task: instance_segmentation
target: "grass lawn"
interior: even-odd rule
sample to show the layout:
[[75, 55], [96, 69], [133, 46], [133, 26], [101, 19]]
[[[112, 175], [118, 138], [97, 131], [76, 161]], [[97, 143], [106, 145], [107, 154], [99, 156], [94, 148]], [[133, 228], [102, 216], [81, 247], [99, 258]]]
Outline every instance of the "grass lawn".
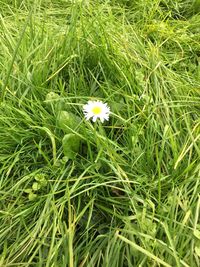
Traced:
[[[101, 0], [0, 0], [0, 7], [0, 266], [63, 267], [200, 267], [200, 78], [200, 0], [190, 0]], [[109, 120], [101, 121], [86, 120], [83, 108], [90, 101], [103, 101], [110, 109]]]

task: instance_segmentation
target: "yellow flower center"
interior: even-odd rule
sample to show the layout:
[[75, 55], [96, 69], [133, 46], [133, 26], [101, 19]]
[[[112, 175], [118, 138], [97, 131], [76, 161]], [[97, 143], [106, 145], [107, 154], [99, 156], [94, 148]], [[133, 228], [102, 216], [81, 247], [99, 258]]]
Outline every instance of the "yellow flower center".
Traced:
[[95, 115], [99, 115], [102, 111], [102, 108], [98, 106], [97, 106], [93, 108], [92, 111]]

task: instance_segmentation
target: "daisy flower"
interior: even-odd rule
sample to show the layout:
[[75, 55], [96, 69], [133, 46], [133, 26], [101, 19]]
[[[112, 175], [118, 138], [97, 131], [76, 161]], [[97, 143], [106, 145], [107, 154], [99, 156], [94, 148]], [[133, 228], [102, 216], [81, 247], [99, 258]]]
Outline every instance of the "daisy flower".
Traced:
[[88, 120], [89, 120], [91, 117], [94, 123], [98, 118], [100, 119], [103, 124], [104, 120], [108, 120], [109, 119], [110, 109], [106, 104], [100, 101], [88, 101], [88, 103], [87, 104], [83, 106], [83, 111], [87, 121]]

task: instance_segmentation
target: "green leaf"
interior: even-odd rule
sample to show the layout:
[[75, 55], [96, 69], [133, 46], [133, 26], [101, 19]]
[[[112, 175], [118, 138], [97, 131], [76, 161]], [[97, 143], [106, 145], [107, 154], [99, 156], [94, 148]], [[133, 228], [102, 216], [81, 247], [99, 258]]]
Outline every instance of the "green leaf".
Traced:
[[43, 173], [39, 173], [35, 175], [34, 179], [39, 182], [43, 180], [47, 180], [45, 178], [45, 174]]
[[32, 186], [32, 188], [34, 191], [38, 191], [41, 187], [41, 186], [38, 182], [34, 182]]
[[28, 188], [23, 191], [28, 194], [32, 192], [32, 189], [30, 188]]
[[78, 152], [80, 143], [80, 139], [77, 135], [70, 133], [71, 134], [66, 134], [63, 139], [62, 141], [63, 151], [66, 158], [70, 159], [74, 159], [77, 152]]
[[57, 93], [53, 92], [49, 92], [46, 96], [46, 99], [44, 99], [48, 102], [55, 101], [53, 100], [58, 100], [60, 97]]
[[200, 256], [200, 247], [197, 247], [196, 245], [195, 249], [195, 253], [196, 253], [199, 258]]
[[57, 120], [58, 125], [64, 132], [68, 134], [68, 133], [72, 133], [72, 129], [73, 130], [77, 129], [77, 127], [80, 123], [81, 119], [77, 116], [70, 112], [64, 111], [60, 111], [58, 115]]
[[67, 163], [69, 159], [67, 156], [64, 156], [61, 161], [63, 164]]
[[45, 187], [47, 185], [47, 181], [44, 177], [44, 179], [40, 180], [40, 183], [41, 187]]
[[200, 0], [196, 0], [196, 2], [195, 0], [192, 7], [194, 14], [198, 14], [196, 13], [200, 12]]
[[30, 192], [28, 197], [30, 201], [34, 201], [37, 197], [37, 194], [31, 193]]
[[195, 229], [193, 233], [194, 235], [194, 236], [200, 240], [200, 231], [196, 229], [196, 231]]
[[[37, 189], [33, 189], [34, 190], [36, 191], [37, 190], [41, 188], [42, 187], [46, 186], [47, 185], [47, 181], [45, 177], [47, 176], [43, 173], [39, 173], [35, 175], [35, 179], [38, 183], [37, 184], [41, 187]], [[36, 184], [35, 186], [35, 188], [36, 188]], [[33, 183], [35, 184], [37, 183]]]

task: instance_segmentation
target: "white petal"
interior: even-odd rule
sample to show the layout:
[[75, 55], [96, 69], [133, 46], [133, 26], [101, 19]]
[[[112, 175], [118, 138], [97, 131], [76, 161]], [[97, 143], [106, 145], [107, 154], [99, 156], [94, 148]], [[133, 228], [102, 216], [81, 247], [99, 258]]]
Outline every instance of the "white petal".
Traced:
[[101, 122], [103, 123], [104, 121], [104, 117], [100, 117]]
[[93, 122], [96, 122], [97, 118], [97, 116], [93, 116]]

